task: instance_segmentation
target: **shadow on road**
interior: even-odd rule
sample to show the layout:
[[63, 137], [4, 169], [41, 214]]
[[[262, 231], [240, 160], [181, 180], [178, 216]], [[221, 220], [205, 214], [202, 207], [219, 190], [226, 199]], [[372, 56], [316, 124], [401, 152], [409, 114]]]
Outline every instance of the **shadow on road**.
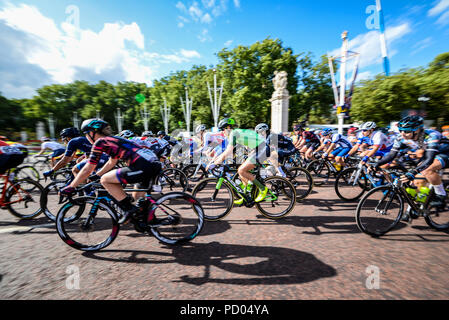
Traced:
[[[300, 251], [286, 248], [276, 247], [223, 244], [216, 242], [206, 244], [190, 243], [183, 246], [173, 247], [172, 255], [159, 252], [122, 250], [106, 250], [94, 253], [90, 252], [83, 253], [83, 256], [94, 259], [117, 262], [158, 264], [163, 263], [176, 263], [187, 266], [205, 266], [203, 277], [191, 277], [187, 275], [180, 276], [175, 282], [183, 282], [196, 285], [201, 285], [207, 283], [215, 283], [241, 285], [263, 285], [296, 284], [304, 283], [327, 277], [332, 277], [338, 275], [335, 269], [317, 259], [314, 255]], [[212, 266], [236, 275], [236, 277], [228, 277], [221, 275], [215, 278], [211, 271]], [[162, 261], [150, 258], [154, 255], [172, 257], [174, 260]], [[111, 253], [115, 253], [116, 258], [111, 257]], [[116, 257], [119, 252], [121, 257]]]
[[340, 211], [355, 211], [357, 207], [357, 202], [351, 202], [343, 201], [339, 199], [313, 199], [307, 198], [296, 204], [299, 205], [310, 205], [315, 206], [317, 211], [327, 211], [331, 212]]

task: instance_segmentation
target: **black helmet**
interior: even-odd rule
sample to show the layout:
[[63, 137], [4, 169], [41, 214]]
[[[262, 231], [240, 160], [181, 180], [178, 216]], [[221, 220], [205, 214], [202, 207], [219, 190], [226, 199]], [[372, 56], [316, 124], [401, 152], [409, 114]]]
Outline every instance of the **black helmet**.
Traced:
[[293, 129], [295, 130], [293, 131], [299, 131], [304, 129], [303, 125], [301, 124], [296, 124]]
[[219, 122], [218, 127], [221, 131], [222, 130], [226, 127], [229, 126], [235, 126], [235, 121], [231, 118], [225, 118], [223, 119]]
[[110, 125], [105, 121], [101, 119], [95, 118], [92, 119], [84, 120], [81, 126], [81, 131], [84, 133], [90, 132], [92, 131], [99, 132], [108, 126]]
[[77, 128], [73, 127], [69, 128], [67, 128], [63, 129], [60, 133], [60, 136], [62, 139], [67, 138], [74, 138], [80, 136], [80, 132]]
[[164, 137], [166, 135], [165, 131], [159, 131], [157, 134], [157, 136], [163, 135]]
[[424, 125], [424, 120], [422, 117], [418, 116], [407, 116], [398, 122], [397, 126], [400, 132], [401, 131], [407, 131], [412, 132], [417, 130], [423, 127]]

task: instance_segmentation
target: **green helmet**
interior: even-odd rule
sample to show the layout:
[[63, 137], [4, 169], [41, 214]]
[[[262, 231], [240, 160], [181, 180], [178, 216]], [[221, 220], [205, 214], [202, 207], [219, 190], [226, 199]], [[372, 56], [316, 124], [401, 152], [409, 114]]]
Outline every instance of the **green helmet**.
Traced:
[[225, 118], [223, 119], [219, 122], [218, 127], [221, 130], [223, 130], [225, 127], [230, 125], [231, 126], [235, 126], [235, 122], [234, 119], [230, 118]]

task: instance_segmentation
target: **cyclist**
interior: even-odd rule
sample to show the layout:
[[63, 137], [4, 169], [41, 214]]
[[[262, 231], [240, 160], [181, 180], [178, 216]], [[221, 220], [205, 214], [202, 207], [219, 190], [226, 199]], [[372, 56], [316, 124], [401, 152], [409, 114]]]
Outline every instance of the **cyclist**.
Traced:
[[[255, 131], [247, 129], [234, 129], [235, 121], [231, 118], [225, 118], [219, 122], [218, 126], [224, 133], [224, 134], [228, 139], [228, 146], [224, 152], [218, 156], [214, 158], [212, 163], [207, 166], [206, 170], [208, 170], [214, 165], [218, 165], [222, 163], [233, 154], [234, 150], [237, 146], [242, 146], [247, 147], [252, 150], [247, 159], [239, 166], [238, 171], [240, 179], [245, 187], [244, 191], [246, 191], [250, 181], [259, 189], [259, 193], [254, 202], [260, 202], [264, 200], [268, 192], [268, 188], [260, 181], [258, 181], [250, 171], [256, 167], [256, 164], [262, 164], [270, 155], [270, 148], [266, 147], [265, 139]], [[241, 198], [233, 202], [237, 205], [242, 205], [245, 199]]]
[[361, 126], [362, 136], [358, 141], [356, 145], [351, 149], [347, 155], [350, 156], [357, 152], [365, 143], [369, 146], [367, 150], [362, 152], [361, 155], [363, 157], [361, 162], [366, 163], [370, 157], [382, 157], [386, 155], [392, 149], [392, 144], [388, 142], [388, 138], [385, 134], [380, 131], [374, 131], [377, 127], [376, 122], [366, 122]]
[[36, 157], [42, 155], [45, 151], [49, 149], [53, 152], [51, 156], [51, 165], [54, 166], [55, 162], [59, 156], [60, 157], [65, 151], [65, 147], [61, 144], [55, 141], [51, 141], [51, 139], [47, 137], [42, 137], [41, 140], [42, 142], [41, 147], [41, 151], [35, 155], [33, 156]]
[[306, 159], [313, 160], [313, 155], [314, 151], [320, 147], [320, 139], [316, 136], [314, 132], [305, 130], [302, 124], [298, 124], [294, 126], [294, 131], [296, 136], [296, 140], [295, 147], [302, 153], [304, 153]]
[[[8, 169], [15, 168], [21, 164], [22, 164], [27, 155], [27, 149], [23, 146], [14, 145], [10, 145], [4, 141], [0, 140], [0, 174], [4, 174]], [[26, 152], [22, 152], [25, 151], [26, 149]], [[21, 149], [24, 148], [24, 150]]]
[[327, 129], [323, 132], [323, 136], [329, 137], [330, 143], [329, 147], [325, 151], [322, 157], [325, 159], [329, 156], [331, 158], [335, 158], [336, 164], [336, 168], [339, 172], [345, 165], [345, 157], [349, 152], [352, 148], [352, 145], [348, 138], [341, 134], [337, 133], [332, 134], [332, 129]]
[[401, 149], [412, 148], [417, 148], [426, 150], [424, 156], [416, 168], [411, 170], [401, 177], [402, 182], [413, 181], [418, 173], [421, 173], [433, 187], [436, 195], [429, 205], [444, 209], [447, 195], [443, 185], [441, 177], [437, 171], [449, 167], [449, 140], [444, 138], [441, 133], [435, 130], [428, 130], [424, 129], [424, 119], [419, 116], [409, 116], [402, 119], [398, 124], [400, 135], [395, 141], [390, 153], [374, 165], [374, 169], [393, 160], [398, 154]]
[[270, 158], [271, 162], [283, 177], [287, 176], [285, 174], [280, 166], [284, 163], [285, 159], [295, 154], [296, 150], [295, 146], [290, 138], [280, 134], [271, 133], [268, 125], [264, 123], [260, 123], [255, 127], [255, 131], [259, 134], [266, 139], [266, 148], [270, 148], [272, 150], [265, 151], [267, 154], [270, 153]]
[[358, 139], [357, 134], [358, 128], [356, 127], [352, 127], [348, 129], [348, 135], [347, 137], [349, 141], [350, 141], [352, 145], [355, 145], [357, 143]]
[[[89, 141], [93, 144], [87, 165], [84, 167], [70, 185], [61, 190], [61, 194], [66, 195], [70, 195], [74, 193], [76, 187], [87, 179], [94, 180], [100, 179], [101, 183], [109, 193], [117, 202], [120, 208], [125, 212], [119, 223], [123, 223], [127, 221], [136, 213], [141, 209], [132, 204], [132, 198], [125, 193], [121, 184], [133, 184], [140, 183], [139, 188], [148, 188], [150, 183], [161, 171], [161, 164], [158, 160], [157, 156], [150, 150], [142, 148], [133, 142], [123, 138], [111, 136], [112, 130], [109, 124], [103, 120], [99, 119], [89, 119], [82, 123], [81, 130]], [[108, 162], [95, 175], [91, 176], [103, 152], [110, 156]], [[119, 160], [126, 161], [128, 166], [120, 169], [113, 169]], [[163, 222], [152, 215], [150, 224], [155, 225]], [[143, 193], [134, 193], [135, 199], [145, 194]]]
[[[89, 155], [92, 148], [92, 144], [88, 141], [86, 137], [81, 137], [80, 132], [76, 127], [72, 127], [63, 129], [60, 133], [61, 140], [65, 143], [67, 143], [67, 147], [65, 150], [64, 156], [53, 166], [51, 170], [43, 172], [44, 177], [47, 177], [51, 175], [56, 171], [64, 167], [73, 160], [76, 154], [77, 150], [84, 152], [84, 157]], [[73, 167], [72, 172], [75, 177], [79, 172], [87, 163], [87, 159], [82, 160], [81, 157], [79, 163]], [[103, 154], [96, 169], [97, 170], [100, 168], [108, 161], [108, 157]]]
[[162, 139], [168, 142], [172, 147], [177, 145], [178, 142], [174, 139], [173, 139], [168, 135], [167, 135], [165, 131], [159, 131], [157, 134], [157, 138]]

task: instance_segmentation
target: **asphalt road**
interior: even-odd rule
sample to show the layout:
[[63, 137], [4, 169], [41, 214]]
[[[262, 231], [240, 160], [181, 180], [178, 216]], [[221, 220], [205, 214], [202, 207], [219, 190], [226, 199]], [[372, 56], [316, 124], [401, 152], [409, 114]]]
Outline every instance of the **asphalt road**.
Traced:
[[0, 299], [67, 299], [71, 300], [80, 299], [225, 300], [372, 299], [449, 299], [449, 278], [446, 273], [449, 262], [449, 234], [430, 229], [422, 218], [414, 221], [411, 225], [401, 224], [398, 228], [380, 239], [371, 238], [358, 230], [354, 217], [356, 203], [344, 203], [338, 199], [332, 187], [315, 188], [310, 197], [297, 205], [290, 215], [278, 221], [271, 221], [260, 215], [256, 209], [236, 208], [223, 221], [206, 223], [201, 235], [185, 246], [169, 247], [158, 242], [155, 238], [137, 233], [129, 226], [123, 227], [114, 243], [103, 251], [95, 253], [85, 253], [72, 249], [60, 240], [52, 223], [43, 215], [31, 221], [19, 221], [6, 211], [0, 210]]

